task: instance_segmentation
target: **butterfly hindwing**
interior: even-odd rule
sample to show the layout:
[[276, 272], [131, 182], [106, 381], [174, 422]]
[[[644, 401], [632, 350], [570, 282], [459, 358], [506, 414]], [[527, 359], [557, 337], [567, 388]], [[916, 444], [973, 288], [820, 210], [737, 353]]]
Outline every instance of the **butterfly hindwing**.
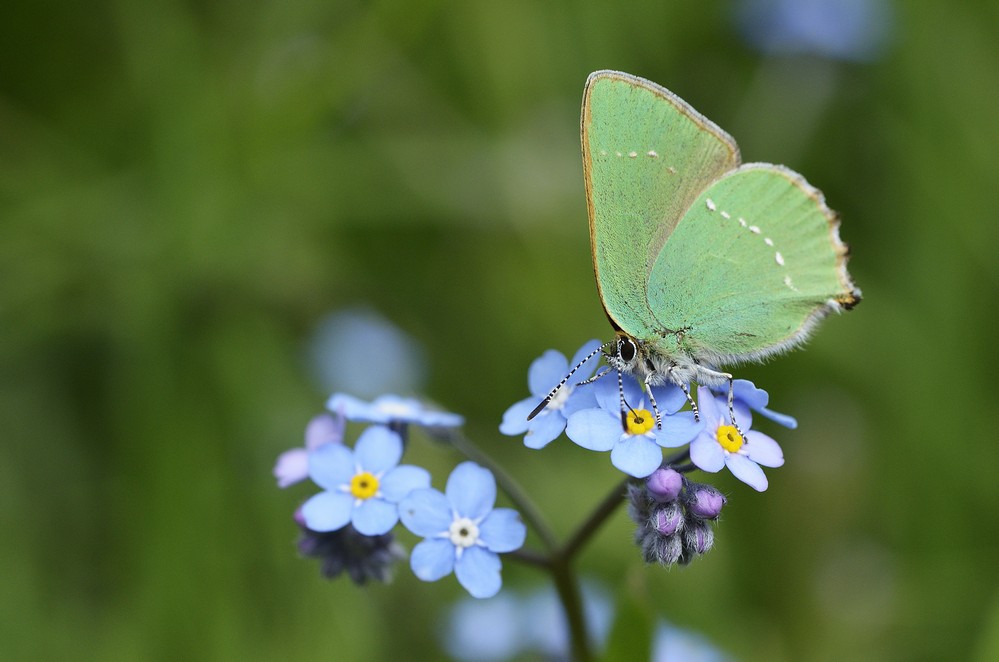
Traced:
[[608, 317], [619, 328], [636, 337], [645, 337], [655, 326], [646, 290], [649, 272], [685, 212], [709, 184], [739, 164], [738, 148], [732, 138], [668, 90], [638, 77], [614, 71], [600, 71], [590, 75], [584, 94], [581, 124], [583, 156], [593, 259], [599, 293]]
[[660, 250], [648, 279], [648, 305], [663, 328], [683, 330], [684, 343], [700, 358], [718, 364], [758, 359], [803, 343], [812, 325], [826, 314], [856, 304], [860, 295], [846, 271], [847, 248], [838, 238], [838, 218], [826, 207], [823, 196], [799, 175], [783, 167], [766, 164], [747, 164], [722, 177], [699, 194]]

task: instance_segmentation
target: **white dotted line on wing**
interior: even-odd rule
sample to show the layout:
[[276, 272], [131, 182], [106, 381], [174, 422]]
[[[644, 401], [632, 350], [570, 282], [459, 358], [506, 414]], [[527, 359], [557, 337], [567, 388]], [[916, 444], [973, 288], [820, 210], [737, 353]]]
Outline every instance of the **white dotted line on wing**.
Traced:
[[[633, 159], [640, 157], [640, 152], [632, 150], [627, 152], [618, 151], [614, 152], [614, 156], [621, 158], [627, 157]], [[641, 155], [649, 158], [656, 159], [660, 156], [656, 151], [650, 149]], [[667, 166], [667, 170], [672, 174], [676, 174], [677, 172], [676, 168], [672, 166]], [[609, 152], [606, 150], [600, 150], [600, 156], [608, 156]]]
[[[714, 212], [718, 211], [721, 217], [727, 220], [732, 219], [732, 215], [727, 210], [719, 210], [716, 203], [710, 198], [706, 198], [705, 203], [706, 207], [710, 212]], [[738, 217], [736, 220], [741, 227], [756, 235], [762, 235], [761, 229], [755, 225], [749, 225], [743, 217]], [[777, 265], [781, 267], [785, 267], [785, 260], [781, 252], [775, 249], [774, 254], [774, 259]], [[789, 275], [785, 274], [783, 281], [786, 287], [795, 292], [800, 292], [794, 285]], [[763, 241], [768, 247], [775, 248], [775, 243], [770, 237], [764, 236]]]

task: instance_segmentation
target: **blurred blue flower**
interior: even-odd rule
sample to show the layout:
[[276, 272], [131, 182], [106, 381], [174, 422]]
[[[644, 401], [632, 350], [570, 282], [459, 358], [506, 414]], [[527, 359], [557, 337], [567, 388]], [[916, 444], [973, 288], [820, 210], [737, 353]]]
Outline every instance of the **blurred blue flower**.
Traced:
[[891, 31], [892, 13], [889, 0], [741, 0], [736, 7], [735, 14], [739, 28], [748, 42], [757, 49], [770, 54], [810, 54], [833, 59], [860, 61], [872, 60], [882, 53]]
[[[789, 429], [796, 429], [798, 424], [794, 417], [768, 409], [766, 406], [769, 400], [769, 395], [766, 391], [755, 386], [750, 380], [738, 379], [733, 382], [733, 389], [734, 399], [743, 403], [752, 410], [773, 421]], [[716, 396], [727, 396], [727, 389], [712, 389]]]
[[308, 347], [309, 366], [326, 392], [345, 390], [368, 398], [387, 392], [417, 392], [423, 385], [426, 371], [424, 353], [420, 344], [380, 314], [365, 308], [342, 310], [331, 314], [320, 322]]
[[388, 394], [380, 396], [369, 403], [346, 393], [334, 393], [327, 402], [327, 409], [342, 416], [350, 421], [380, 424], [405, 423], [434, 428], [461, 426], [465, 421], [460, 415], [426, 408], [419, 400]]
[[601, 343], [597, 340], [591, 340], [577, 351], [570, 362], [557, 350], [549, 350], [531, 363], [528, 375], [528, 383], [531, 396], [514, 404], [505, 412], [499, 429], [501, 433], [512, 436], [526, 433], [523, 441], [528, 448], [541, 449], [559, 436], [565, 430], [567, 418], [577, 410], [595, 407], [596, 403], [592, 387], [575, 388], [577, 384], [592, 376], [599, 362], [593, 359], [576, 371], [570, 381], [563, 386], [548, 405], [530, 421], [526, 420], [529, 414], [567, 374], [569, 370], [599, 347]]
[[[456, 659], [471, 662], [487, 662], [511, 659], [518, 655], [528, 656], [540, 654], [544, 660], [568, 660], [570, 652], [568, 628], [564, 610], [553, 588], [549, 585], [525, 595], [505, 591], [488, 601], [465, 599], [453, 607], [444, 637], [444, 645], [450, 655]], [[614, 608], [607, 591], [591, 582], [583, 581], [581, 588], [584, 616], [596, 650], [604, 649], [613, 622]]]
[[566, 431], [568, 437], [583, 448], [598, 451], [611, 451], [611, 461], [616, 468], [634, 477], [643, 478], [653, 473], [662, 463], [662, 447], [670, 448], [682, 446], [695, 438], [704, 426], [702, 422], [696, 422], [692, 413], [688, 411], [677, 413], [687, 400], [680, 388], [672, 385], [652, 388], [652, 392], [662, 415], [662, 429], [656, 428], [656, 419], [648, 399], [634, 379], [627, 377], [623, 381], [625, 400], [632, 409], [627, 412], [627, 430], [622, 430], [621, 408], [617, 380], [606, 378], [596, 383], [594, 389], [598, 407], [575, 412], [569, 418]]
[[343, 417], [335, 417], [328, 414], [321, 414], [311, 419], [305, 430], [305, 446], [288, 450], [279, 456], [273, 470], [273, 474], [277, 480], [279, 488], [284, 488], [301, 481], [308, 477], [308, 454], [324, 444], [333, 443], [342, 443], [345, 424]]
[[325, 444], [309, 454], [309, 477], [326, 490], [310, 498], [301, 508], [304, 521], [309, 529], [319, 532], [335, 531], [350, 523], [360, 533], [366, 535], [379, 535], [387, 533], [399, 520], [397, 504], [413, 489], [429, 487], [430, 475], [424, 468], [398, 464], [403, 452], [402, 440], [397, 433], [382, 426], [372, 426], [362, 433], [353, 450], [339, 444]]
[[436, 581], [454, 572], [459, 582], [473, 597], [484, 598], [494, 596], [501, 587], [501, 563], [498, 554], [515, 550], [522, 546], [526, 537], [526, 528], [515, 510], [504, 508], [494, 509], [496, 486], [493, 473], [473, 462], [463, 462], [456, 467], [448, 478], [445, 494], [430, 488], [413, 490], [398, 506], [402, 522], [411, 532], [426, 538], [413, 549], [410, 559], [413, 571], [422, 581]]
[[706, 426], [690, 445], [690, 460], [702, 470], [713, 473], [719, 471], [726, 466], [740, 480], [761, 492], [767, 489], [768, 481], [760, 465], [779, 468], [784, 462], [783, 453], [776, 441], [762, 433], [751, 429], [753, 415], [743, 401], [735, 401], [735, 416], [743, 435], [731, 424], [726, 399], [714, 396], [707, 387], [698, 387], [698, 400], [701, 418]]
[[657, 627], [654, 635], [651, 658], [652, 662], [728, 662], [731, 658], [715, 646], [705, 636], [673, 626], [663, 620]]

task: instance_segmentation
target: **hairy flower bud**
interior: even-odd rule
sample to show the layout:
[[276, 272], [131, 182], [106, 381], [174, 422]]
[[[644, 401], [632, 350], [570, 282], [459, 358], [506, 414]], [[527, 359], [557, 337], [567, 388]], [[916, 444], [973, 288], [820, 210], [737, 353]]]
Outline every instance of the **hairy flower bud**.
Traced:
[[688, 488], [687, 492], [686, 505], [689, 513], [694, 517], [711, 520], [717, 519], [727, 500], [723, 494], [712, 486], [704, 484], [691, 484]]

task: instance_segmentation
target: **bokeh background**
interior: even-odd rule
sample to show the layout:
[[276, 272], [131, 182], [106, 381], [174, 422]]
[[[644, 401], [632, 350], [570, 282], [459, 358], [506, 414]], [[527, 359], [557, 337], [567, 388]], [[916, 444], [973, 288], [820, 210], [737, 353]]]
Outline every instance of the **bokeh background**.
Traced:
[[[606, 458], [561, 441], [538, 453], [496, 432], [503, 409], [525, 395], [529, 361], [551, 346], [570, 354], [587, 339], [610, 337], [591, 274], [578, 140], [579, 101], [590, 71], [615, 67], [670, 87], [738, 138], [745, 159], [786, 163], [823, 189], [854, 250], [850, 268], [866, 297], [859, 309], [826, 323], [805, 351], [738, 371], [769, 390], [773, 407], [799, 416], [798, 431], [768, 430], [782, 441], [787, 461], [761, 495], [722, 474], [711, 480], [730, 496], [712, 554], [681, 571], [642, 566], [622, 510], [579, 559], [579, 571], [608, 590], [617, 615], [612, 640], [641, 659], [649, 645], [638, 615], [662, 617], [740, 660], [999, 660], [999, 446], [996, 442], [999, 164], [999, 6], [989, 0], [927, 3], [843, 0], [610, 3], [293, 0], [233, 2], [43, 0], [5, 4], [0, 40], [0, 659], [433, 659], [442, 656], [441, 627], [462, 592], [453, 578], [423, 585], [402, 565], [393, 585], [362, 588], [320, 579], [315, 562], [297, 558], [292, 512], [315, 488], [276, 489], [270, 469], [334, 388], [413, 391], [467, 417], [467, 434], [508, 466], [565, 534], [619, 477]], [[409, 460], [429, 466], [439, 487], [459, 456], [417, 436]], [[527, 594], [546, 582], [536, 570], [506, 563], [505, 586]]]

